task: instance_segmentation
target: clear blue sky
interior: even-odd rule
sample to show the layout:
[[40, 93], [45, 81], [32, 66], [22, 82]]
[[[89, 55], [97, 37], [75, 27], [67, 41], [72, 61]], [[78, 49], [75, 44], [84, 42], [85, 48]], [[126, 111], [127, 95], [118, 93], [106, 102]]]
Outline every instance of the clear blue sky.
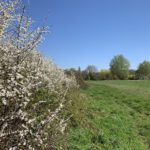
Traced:
[[79, 65], [83, 70], [88, 64], [96, 65], [100, 69], [109, 68], [109, 63], [113, 56], [119, 54], [123, 54], [129, 60], [131, 64], [131, 68], [136, 68], [138, 64], [144, 60], [150, 60], [150, 0], [30, 0], [29, 12], [36, 24], [40, 24], [47, 18], [45, 22], [50, 28], [51, 33], [47, 35], [45, 40], [40, 48], [44, 55], [53, 59], [55, 63], [64, 68], [68, 68], [73, 67], [77, 68]]

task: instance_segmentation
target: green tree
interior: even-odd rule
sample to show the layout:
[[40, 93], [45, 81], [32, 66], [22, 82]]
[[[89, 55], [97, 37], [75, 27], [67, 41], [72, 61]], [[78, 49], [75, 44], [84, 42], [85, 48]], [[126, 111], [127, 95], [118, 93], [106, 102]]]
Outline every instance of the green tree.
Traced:
[[87, 72], [92, 73], [98, 72], [98, 68], [97, 70], [96, 66], [92, 65], [88, 65], [86, 69]]
[[112, 74], [115, 79], [120, 79], [124, 80], [122, 79], [127, 79], [128, 75], [128, 73], [130, 65], [129, 61], [122, 55], [116, 55], [118, 56], [113, 56], [115, 57], [111, 60], [110, 65], [110, 69]]
[[103, 80], [111, 80], [112, 78], [112, 76], [110, 70], [100, 70], [100, 78], [98, 79]]
[[148, 61], [143, 61], [143, 62], [139, 64], [137, 71], [137, 78], [140, 79], [150, 79], [150, 62]]
[[86, 71], [88, 78], [88, 80], [95, 80], [97, 78], [97, 74], [98, 70], [96, 67], [97, 66], [92, 65], [88, 65], [85, 71]]

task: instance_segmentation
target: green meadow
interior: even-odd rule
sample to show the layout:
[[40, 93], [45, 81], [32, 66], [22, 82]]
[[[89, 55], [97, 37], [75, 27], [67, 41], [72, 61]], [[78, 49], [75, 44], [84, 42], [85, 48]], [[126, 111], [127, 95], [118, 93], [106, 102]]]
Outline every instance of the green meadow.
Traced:
[[78, 111], [79, 111], [75, 121], [80, 123], [71, 127], [68, 134], [68, 141], [70, 150], [150, 150], [150, 81], [132, 81], [126, 80], [122, 81], [118, 80], [113, 80], [111, 81], [91, 81], [87, 82], [88, 86], [87, 88], [81, 91], [86, 98], [82, 99], [81, 106], [79, 105]]

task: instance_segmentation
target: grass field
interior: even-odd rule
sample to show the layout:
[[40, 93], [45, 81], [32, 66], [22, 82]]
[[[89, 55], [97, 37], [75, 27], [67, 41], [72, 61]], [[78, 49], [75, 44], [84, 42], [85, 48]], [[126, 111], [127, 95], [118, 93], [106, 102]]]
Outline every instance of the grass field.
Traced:
[[92, 81], [88, 83], [89, 87], [81, 92], [88, 96], [84, 101], [84, 105], [80, 107], [83, 107], [80, 115], [84, 116], [82, 121], [80, 120], [76, 120], [81, 122], [79, 125], [70, 129], [68, 142], [70, 146], [69, 147], [70, 150], [150, 150], [150, 81]]

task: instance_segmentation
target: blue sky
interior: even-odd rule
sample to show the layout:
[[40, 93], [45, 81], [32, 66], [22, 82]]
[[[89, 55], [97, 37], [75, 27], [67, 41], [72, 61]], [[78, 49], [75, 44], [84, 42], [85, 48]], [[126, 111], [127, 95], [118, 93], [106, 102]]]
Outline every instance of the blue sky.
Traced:
[[46, 38], [40, 47], [40, 49], [45, 56], [53, 59], [55, 63], [64, 68], [69, 68], [73, 67], [77, 68], [79, 66], [83, 69], [85, 69], [87, 65], [94, 65], [100, 69], [104, 69], [109, 68], [109, 63], [113, 56], [118, 54], [122, 54], [129, 60], [131, 64], [131, 68], [136, 69], [139, 63], [145, 60], [150, 60], [150, 0], [29, 0], [29, 13], [32, 17], [36, 24], [40, 25], [44, 23], [50, 27], [51, 33], [44, 38]]

